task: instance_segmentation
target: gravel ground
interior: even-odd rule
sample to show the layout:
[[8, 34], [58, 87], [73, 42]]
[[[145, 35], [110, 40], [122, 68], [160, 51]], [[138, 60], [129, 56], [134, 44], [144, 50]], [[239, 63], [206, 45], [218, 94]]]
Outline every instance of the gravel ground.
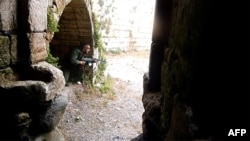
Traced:
[[143, 91], [143, 75], [148, 69], [148, 64], [149, 50], [144, 50], [140, 51], [135, 51], [118, 54], [106, 54], [107, 61], [108, 65], [105, 74], [111, 76], [112, 80], [114, 80], [113, 89], [116, 95], [94, 94], [89, 90], [87, 92], [87, 88], [80, 85], [72, 85], [65, 87], [64, 91], [68, 93], [69, 104], [68, 105], [64, 115], [58, 126], [58, 127], [64, 135], [66, 141], [128, 141], [142, 133], [142, 114], [144, 110], [141, 99]]

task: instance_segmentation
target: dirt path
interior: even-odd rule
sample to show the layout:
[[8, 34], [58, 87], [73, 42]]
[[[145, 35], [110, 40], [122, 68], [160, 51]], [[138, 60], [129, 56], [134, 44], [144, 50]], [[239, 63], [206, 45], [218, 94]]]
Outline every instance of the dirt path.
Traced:
[[125, 53], [118, 55], [110, 54], [106, 54], [108, 65], [105, 73], [113, 78], [114, 82], [115, 97], [111, 98], [104, 95], [94, 95], [90, 93], [85, 93], [81, 85], [70, 85], [69, 87], [65, 87], [64, 91], [68, 93], [69, 103], [63, 118], [60, 122], [58, 127], [65, 136], [66, 141], [128, 141], [142, 133], [142, 129], [141, 125], [142, 121], [142, 114], [144, 110], [142, 104], [141, 100], [143, 89], [142, 85], [143, 79], [143, 75], [148, 69], [148, 62], [149, 50], [144, 51], [137, 51]]

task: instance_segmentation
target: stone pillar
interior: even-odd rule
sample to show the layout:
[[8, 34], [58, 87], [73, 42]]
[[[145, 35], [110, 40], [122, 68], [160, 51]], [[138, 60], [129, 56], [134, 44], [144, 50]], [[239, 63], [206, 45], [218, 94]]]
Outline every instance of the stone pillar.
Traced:
[[51, 140], [64, 141], [63, 136], [56, 127], [63, 115], [67, 104], [67, 94], [62, 94], [65, 83], [62, 71], [44, 61], [47, 56], [45, 35], [47, 27], [47, 14], [48, 0], [23, 0], [21, 1], [11, 0], [0, 2], [0, 95], [0, 109], [4, 114], [0, 117], [0, 121], [3, 121], [2, 127], [4, 131], [0, 133], [0, 140]]
[[17, 28], [17, 21], [16, 17], [17, 3], [15, 0], [10, 0], [6, 1], [1, 1], [0, 4], [0, 68], [5, 68], [14, 63], [17, 61], [17, 54], [16, 45], [17, 43], [16, 36], [14, 33], [14, 32]]
[[149, 70], [149, 84], [148, 82], [149, 91], [156, 92], [156, 91], [160, 91], [161, 87], [161, 69], [164, 52], [164, 49], [168, 47], [167, 46], [168, 41], [166, 40], [168, 36], [169, 36], [167, 31], [166, 33], [166, 29], [168, 32], [170, 29], [170, 23], [169, 19], [170, 19], [168, 12], [169, 13], [171, 9], [171, 0], [164, 1], [160, 0], [157, 0], [156, 3], [155, 9], [154, 22], [151, 49], [150, 55]]
[[45, 60], [46, 56], [47, 58], [46, 46], [45, 31], [47, 28], [47, 14], [44, 13], [47, 13], [48, 1], [49, 0], [38, 0], [40, 1], [34, 0], [29, 0], [28, 4], [29, 4], [28, 10], [29, 12], [28, 18], [29, 24], [30, 25], [29, 29], [31, 32], [32, 33], [28, 34], [30, 51], [31, 51], [30, 60], [32, 63]]
[[161, 110], [161, 101], [162, 95], [159, 91], [157, 92], [150, 92], [148, 88], [149, 78], [148, 74], [146, 72], [143, 77], [143, 95], [142, 100], [145, 111], [142, 116], [143, 120], [142, 126], [143, 132], [143, 139], [148, 140], [160, 140], [161, 138], [161, 126], [160, 122]]
[[161, 91], [161, 68], [163, 59], [164, 51], [165, 46], [166, 48], [166, 43], [164, 40], [164, 35], [165, 33], [163, 29], [164, 20], [164, 15], [161, 13], [164, 9], [163, 5], [164, 1], [158, 0], [156, 2], [154, 19], [154, 23], [152, 39], [150, 54], [149, 61], [149, 72], [143, 75], [143, 93], [142, 100], [143, 106], [145, 110], [142, 116], [143, 120], [142, 126], [143, 132], [141, 135], [133, 139], [132, 141], [155, 140], [160, 140], [161, 138], [161, 126], [160, 122], [161, 112], [161, 100], [162, 96]]
[[18, 7], [17, 11], [18, 15], [18, 33], [19, 35], [22, 39], [20, 43], [19, 44], [19, 50], [25, 50], [26, 53], [23, 53], [21, 56], [22, 59], [28, 61], [27, 63], [34, 63], [45, 60], [46, 56], [47, 58], [45, 32], [47, 28], [47, 14], [48, 0], [24, 0], [22, 1], [18, 1]]
[[149, 78], [148, 87], [149, 91], [154, 92], [160, 91], [161, 87], [161, 67], [163, 58], [163, 54], [164, 44], [157, 42], [153, 42], [151, 45], [150, 55], [149, 60]]
[[144, 87], [143, 86], [144, 91], [142, 100], [145, 111], [143, 114], [143, 133], [141, 139], [148, 140], [162, 140], [162, 128], [161, 121], [162, 111], [162, 106], [161, 104], [163, 96], [161, 90], [162, 84], [162, 66], [164, 57], [165, 49], [169, 46], [167, 46], [169, 41], [167, 40], [169, 35], [170, 27], [170, 18], [172, 6], [172, 0], [157, 0], [155, 8], [154, 25], [153, 30], [152, 41], [149, 61], [149, 73], [144, 75], [143, 83]]

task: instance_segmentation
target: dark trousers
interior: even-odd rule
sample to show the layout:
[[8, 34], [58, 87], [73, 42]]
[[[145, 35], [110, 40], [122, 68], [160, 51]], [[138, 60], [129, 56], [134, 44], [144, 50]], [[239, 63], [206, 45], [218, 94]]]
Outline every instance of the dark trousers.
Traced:
[[83, 80], [84, 70], [84, 66], [80, 65], [71, 65], [71, 67], [67, 67], [63, 68], [63, 72], [66, 84], [68, 82], [75, 82], [79, 81], [82, 82]]

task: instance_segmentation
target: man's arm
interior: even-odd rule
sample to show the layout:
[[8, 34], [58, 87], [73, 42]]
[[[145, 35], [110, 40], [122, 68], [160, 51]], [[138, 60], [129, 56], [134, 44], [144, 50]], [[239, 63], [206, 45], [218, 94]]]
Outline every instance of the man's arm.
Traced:
[[71, 58], [70, 59], [72, 60], [70, 60], [72, 64], [76, 65], [81, 64], [82, 65], [86, 63], [82, 60], [79, 60], [78, 56], [79, 58], [79, 54], [81, 54], [80, 50], [78, 49], [74, 49], [71, 54]]

